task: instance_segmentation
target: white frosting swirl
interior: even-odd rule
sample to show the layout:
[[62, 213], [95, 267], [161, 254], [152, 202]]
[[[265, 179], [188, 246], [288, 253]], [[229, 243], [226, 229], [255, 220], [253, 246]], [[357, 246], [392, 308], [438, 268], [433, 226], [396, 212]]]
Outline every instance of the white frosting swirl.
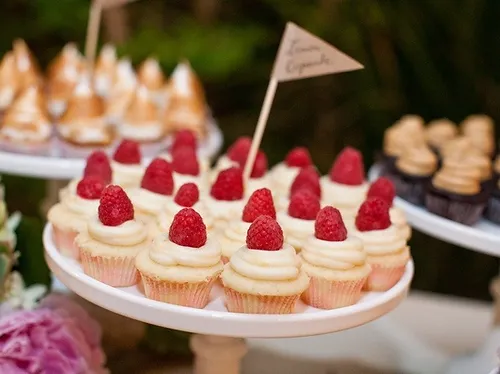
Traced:
[[355, 235], [363, 241], [365, 252], [370, 256], [380, 256], [397, 254], [403, 251], [408, 247], [405, 239], [404, 239], [395, 225], [392, 225], [387, 228], [382, 230], [364, 231], [360, 231], [356, 230]]
[[204, 202], [209, 215], [213, 217], [214, 219], [219, 220], [229, 221], [240, 217], [242, 213], [244, 206], [244, 200], [225, 201], [221, 200], [216, 200], [211, 196], [207, 196]]
[[211, 172], [210, 173], [210, 182], [216, 181], [215, 180], [220, 172], [229, 168], [234, 167], [238, 167], [239, 165], [238, 163], [232, 160], [226, 155], [221, 155], [223, 156], [220, 156]]
[[404, 211], [396, 207], [392, 207], [389, 212], [391, 221], [398, 229], [401, 234], [405, 240], [409, 239], [411, 235], [411, 227], [408, 225], [407, 220]]
[[150, 215], [156, 215], [160, 213], [168, 202], [172, 200], [172, 196], [168, 195], [164, 195], [153, 192], [143, 188], [137, 188], [130, 191], [129, 195], [135, 208], [140, 211]]
[[304, 243], [310, 236], [314, 234], [314, 230], [315, 220], [305, 220], [293, 217], [283, 212], [278, 212], [277, 219], [283, 230], [285, 235], [285, 241], [294, 247], [299, 252], [303, 247]]
[[301, 168], [297, 167], [291, 167], [287, 166], [284, 162], [282, 162], [273, 167], [270, 172], [273, 190], [276, 194], [289, 196], [288, 195], [292, 184], [299, 172], [300, 172]]
[[357, 209], [365, 199], [369, 186], [366, 182], [360, 185], [346, 185], [334, 182], [330, 180], [329, 176], [324, 176], [321, 178], [322, 198], [326, 203], [328, 203], [341, 210], [345, 210], [348, 215], [348, 208]]
[[249, 196], [255, 191], [262, 188], [266, 188], [271, 189], [271, 184], [270, 180], [267, 175], [262, 176], [264, 177], [258, 178], [249, 178], [245, 187], [245, 196]]
[[196, 176], [176, 173], [176, 172], [173, 173], [174, 185], [175, 192], [183, 185], [187, 183], [193, 183], [197, 185], [199, 189], [200, 193], [205, 192], [208, 188], [207, 178], [206, 174], [202, 173], [200, 169], [200, 174]]
[[139, 164], [122, 164], [112, 160], [111, 165], [113, 173], [113, 184], [117, 184], [123, 187], [139, 187], [143, 174], [145, 169], [143, 165]]
[[218, 243], [210, 238], [209, 237], [203, 247], [197, 248], [182, 246], [172, 242], [165, 236], [162, 235], [154, 239], [152, 247], [149, 252], [149, 256], [152, 261], [160, 265], [167, 266], [205, 267], [211, 267], [217, 265], [220, 261], [221, 255], [221, 251]]
[[61, 203], [69, 210], [79, 215], [90, 217], [97, 214], [99, 203], [99, 199], [95, 199], [91, 200], [82, 198], [76, 194], [72, 193], [66, 193]]
[[240, 220], [238, 221], [233, 221], [224, 229], [219, 237], [219, 242], [221, 243], [222, 251], [222, 255], [230, 259], [234, 253], [243, 246], [247, 245], [246, 244], [246, 238], [247, 232], [251, 224]]
[[[163, 208], [164, 208], [158, 215], [157, 223], [159, 231], [163, 233], [168, 233], [172, 222], [175, 215], [181, 210], [185, 208], [185, 207], [178, 204], [172, 199], [169, 199]], [[212, 220], [210, 216], [206, 214], [205, 209], [202, 203], [199, 201], [190, 207], [200, 214], [207, 229], [211, 228], [212, 224]]]
[[107, 226], [100, 222], [97, 217], [92, 217], [88, 223], [88, 231], [90, 236], [97, 241], [103, 243], [114, 246], [134, 246], [146, 240], [148, 232], [142, 222], [135, 220], [129, 220], [117, 226]]
[[306, 242], [301, 253], [303, 260], [308, 263], [315, 266], [325, 268], [332, 270], [348, 270], [365, 265], [366, 261], [366, 254], [363, 250], [363, 243], [359, 238], [352, 236], [348, 236], [346, 240], [337, 242], [320, 240], [311, 235]]

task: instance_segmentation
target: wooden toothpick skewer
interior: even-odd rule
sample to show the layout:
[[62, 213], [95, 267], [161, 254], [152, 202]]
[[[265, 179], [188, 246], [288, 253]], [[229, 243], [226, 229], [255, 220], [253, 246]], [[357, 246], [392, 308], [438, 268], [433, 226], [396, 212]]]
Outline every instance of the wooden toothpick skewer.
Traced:
[[100, 24], [102, 12], [102, 6], [101, 1], [97, 0], [93, 0], [90, 9], [88, 26], [87, 27], [86, 43], [85, 48], [85, 55], [90, 69], [92, 70], [94, 66], [98, 40], [100, 28]]

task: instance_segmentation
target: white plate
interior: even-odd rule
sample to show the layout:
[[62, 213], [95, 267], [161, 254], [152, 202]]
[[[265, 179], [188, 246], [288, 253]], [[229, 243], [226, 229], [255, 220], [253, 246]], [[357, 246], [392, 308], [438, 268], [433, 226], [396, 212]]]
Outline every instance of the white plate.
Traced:
[[46, 261], [56, 277], [70, 289], [87, 300], [106, 309], [125, 316], [159, 326], [202, 334], [237, 337], [258, 337], [263, 338], [308, 336], [339, 331], [362, 325], [381, 317], [395, 308], [406, 296], [414, 273], [413, 262], [409, 263], [401, 280], [393, 288], [386, 292], [367, 292], [356, 305], [329, 311], [319, 310], [299, 303], [297, 313], [289, 315], [258, 315], [231, 313], [226, 311], [223, 301], [220, 287], [215, 290], [210, 303], [205, 309], [198, 309], [173, 305], [148, 299], [140, 292], [137, 286], [122, 288], [115, 288], [102, 283], [84, 274], [79, 263], [60, 254], [52, 240], [52, 227], [49, 223], [44, 230], [43, 238]]
[[[83, 169], [85, 165], [85, 160], [76, 158], [68, 158], [45, 156], [33, 156], [25, 154], [0, 151], [0, 173], [49, 179], [55, 179], [68, 180], [81, 175]], [[221, 131], [215, 122], [210, 122], [207, 139], [199, 147], [199, 154], [203, 157], [213, 158], [221, 149], [223, 141], [223, 136]], [[166, 144], [169, 144], [167, 139]]]
[[[500, 258], [500, 226], [485, 220], [481, 220], [476, 224], [472, 226], [467, 226], [436, 215], [427, 211], [424, 207], [417, 206], [410, 203], [403, 199], [396, 197], [393, 204], [402, 209], [406, 213], [407, 221], [412, 227], [429, 235], [447, 242], [455, 244], [465, 248], [495, 256]], [[372, 181], [378, 177], [380, 168], [376, 165], [370, 169], [369, 178]]]

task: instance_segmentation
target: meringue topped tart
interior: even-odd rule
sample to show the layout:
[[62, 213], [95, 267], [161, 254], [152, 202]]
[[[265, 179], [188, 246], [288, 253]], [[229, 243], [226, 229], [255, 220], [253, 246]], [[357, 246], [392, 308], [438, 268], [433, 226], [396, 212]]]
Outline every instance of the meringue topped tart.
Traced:
[[138, 69], [137, 76], [139, 83], [147, 88], [154, 96], [160, 94], [165, 82], [165, 78], [157, 59], [149, 57], [142, 62]]
[[130, 60], [125, 58], [120, 60], [117, 64], [111, 88], [108, 97], [106, 109], [106, 115], [112, 124], [119, 124], [121, 121], [126, 110], [135, 94], [137, 85], [137, 79]]
[[15, 59], [17, 71], [18, 71], [19, 81], [21, 89], [29, 87], [33, 85], [38, 85], [42, 83], [42, 77], [36, 62], [30, 50], [24, 40], [20, 39], [16, 39], [13, 44], [13, 51]]
[[20, 85], [15, 59], [13, 52], [7, 52], [2, 59], [0, 63], [0, 110], [4, 110], [13, 102], [14, 98], [18, 91]]
[[97, 59], [96, 65], [94, 71], [94, 81], [95, 89], [97, 94], [103, 97], [107, 97], [110, 93], [111, 88], [115, 72], [117, 68], [117, 61], [116, 48], [110, 44], [105, 44], [102, 48]]

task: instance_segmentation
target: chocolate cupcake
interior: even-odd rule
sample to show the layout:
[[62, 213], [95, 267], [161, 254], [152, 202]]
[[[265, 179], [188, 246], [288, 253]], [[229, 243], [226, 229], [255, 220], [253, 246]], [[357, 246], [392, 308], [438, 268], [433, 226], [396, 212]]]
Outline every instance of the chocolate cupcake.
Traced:
[[494, 188], [488, 201], [487, 207], [485, 213], [485, 218], [497, 224], [500, 224], [500, 183], [498, 180]]
[[488, 194], [486, 190], [481, 187], [481, 171], [472, 163], [461, 160], [447, 158], [443, 162], [442, 168], [436, 173], [428, 187], [425, 200], [426, 207], [432, 213], [466, 225], [473, 225], [480, 219], [486, 206], [488, 199]]
[[437, 157], [428, 147], [424, 146], [408, 148], [397, 160], [394, 169], [388, 176], [393, 182], [395, 186], [397, 195], [402, 198], [416, 205], [423, 205], [425, 197], [425, 189], [431, 178], [437, 168]]
[[454, 139], [458, 136], [458, 128], [455, 123], [445, 118], [431, 121], [428, 125], [425, 132], [426, 140], [429, 146], [436, 154], [440, 155], [440, 150], [445, 144]]
[[500, 178], [500, 155], [497, 155], [492, 165], [493, 171], [493, 176], [494, 184], [498, 183], [497, 182]]

